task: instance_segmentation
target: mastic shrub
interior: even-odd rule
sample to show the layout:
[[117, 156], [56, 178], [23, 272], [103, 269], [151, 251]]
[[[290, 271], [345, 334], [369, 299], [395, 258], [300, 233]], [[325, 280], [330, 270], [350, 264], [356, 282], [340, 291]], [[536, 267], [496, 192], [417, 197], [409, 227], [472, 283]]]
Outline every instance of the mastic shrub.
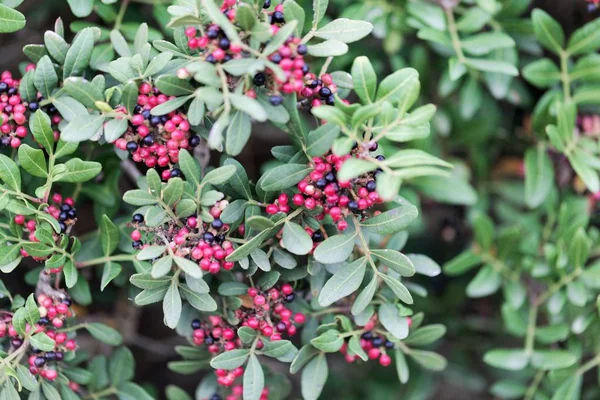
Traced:
[[[103, 399], [234, 400], [403, 398], [592, 399], [600, 397], [595, 370], [600, 372], [600, 234], [596, 209], [600, 198], [600, 54], [600, 21], [597, 1], [570, 5], [577, 22], [562, 25], [552, 7], [537, 7], [528, 0], [330, 0], [72, 0], [55, 2], [62, 17], [34, 34], [40, 44], [28, 44], [0, 78], [0, 272], [0, 399]], [[0, 0], [0, 30], [6, 34], [30, 27], [28, 1]], [[44, 3], [35, 15], [58, 12]], [[170, 372], [153, 362], [158, 357]]]

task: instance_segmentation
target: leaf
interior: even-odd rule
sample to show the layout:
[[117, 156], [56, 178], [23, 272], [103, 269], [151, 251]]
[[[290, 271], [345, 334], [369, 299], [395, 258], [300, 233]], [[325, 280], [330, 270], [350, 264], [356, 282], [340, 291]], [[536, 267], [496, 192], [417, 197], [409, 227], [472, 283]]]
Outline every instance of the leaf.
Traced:
[[86, 68], [87, 68], [91, 57], [94, 46], [94, 36], [92, 28], [86, 28], [78, 34], [71, 46], [67, 52], [63, 68], [63, 80], [71, 76], [81, 76]]
[[243, 400], [258, 400], [261, 398], [263, 389], [265, 384], [264, 375], [261, 365], [256, 356], [252, 353], [249, 358], [248, 363], [245, 369], [243, 377]]
[[385, 329], [398, 339], [405, 339], [409, 333], [408, 319], [405, 317], [400, 316], [400, 312], [396, 305], [387, 303], [388, 304], [383, 304], [379, 307], [378, 316], [381, 323]]
[[409, 371], [405, 356], [401, 349], [396, 349], [394, 352], [395, 356], [396, 364], [395, 362], [397, 374], [400, 382], [404, 384], [404, 383], [408, 382], [409, 376]]
[[407, 276], [405, 277], [413, 276], [415, 272], [415, 268], [409, 258], [403, 254], [395, 250], [389, 249], [374, 249], [370, 251], [372, 254], [390, 268], [402, 276]]
[[339, 269], [325, 284], [321, 290], [318, 299], [319, 303], [322, 307], [326, 307], [343, 298], [348, 296], [357, 290], [360, 286], [364, 277], [366, 269], [367, 260], [366, 256], [361, 258]]
[[534, 32], [537, 39], [543, 46], [557, 54], [561, 52], [564, 46], [565, 38], [563, 30], [559, 23], [555, 20], [547, 13], [540, 9], [534, 9], [531, 16], [532, 19]]
[[512, 76], [518, 76], [519, 73], [516, 67], [510, 63], [504, 61], [488, 59], [484, 59], [466, 58], [466, 64], [471, 67], [478, 70], [487, 72], [498, 73], [504, 74]]
[[431, 277], [438, 276], [441, 272], [441, 268], [437, 263], [427, 256], [418, 254], [407, 254], [415, 269], [416, 273]]
[[37, 143], [39, 143], [49, 154], [53, 154], [54, 146], [55, 144], [54, 139], [54, 135], [50, 119], [46, 113], [41, 110], [37, 110], [32, 117], [30, 121], [30, 128]]
[[79, 18], [83, 18], [87, 17], [92, 13], [94, 2], [93, 0], [67, 0], [68, 3], [74, 15]]
[[162, 75], [156, 79], [155, 84], [162, 93], [168, 96], [178, 96], [189, 95], [194, 92], [194, 88], [187, 80], [180, 79], [175, 76], [171, 75]]
[[0, 4], [0, 33], [9, 33], [17, 31], [23, 28], [26, 23], [24, 15], [18, 11], [8, 7], [4, 4]]
[[125, 382], [116, 387], [116, 394], [119, 400], [153, 400], [154, 398], [147, 393], [143, 388], [136, 384], [132, 382]]
[[571, 165], [577, 174], [581, 179], [589, 190], [593, 193], [600, 191], [600, 180], [597, 172], [590, 166], [585, 162], [582, 152], [576, 151], [567, 156]]
[[107, 285], [121, 273], [122, 269], [121, 265], [117, 263], [109, 261], [104, 264], [100, 287], [103, 292]]
[[[34, 74], [34, 84], [36, 88], [40, 91], [45, 98], [50, 98], [53, 89], [57, 87], [58, 81], [58, 77], [49, 56], [45, 55], [40, 60], [37, 64]], [[0, 27], [1, 25], [1, 9], [0, 7]]]
[[552, 163], [543, 146], [537, 146], [537, 148], [528, 149], [525, 155], [525, 201], [530, 208], [535, 208], [542, 204], [552, 190], [554, 182], [554, 169]]
[[535, 350], [531, 357], [531, 363], [533, 367], [544, 370], [550, 370], [567, 368], [573, 365], [577, 362], [577, 357], [573, 354], [566, 350]]
[[[296, 2], [292, 0], [287, 0], [289, 1], [284, 2], [284, 14], [286, 19], [298, 21], [294, 33], [294, 35], [298, 37], [302, 37], [302, 31], [304, 27], [305, 17], [305, 12], [303, 8]], [[239, 15], [240, 8], [246, 8], [244, 7], [239, 7], [235, 18], [239, 20]], [[250, 30], [245, 28], [243, 29]]]
[[103, 251], [105, 256], [110, 255], [117, 248], [119, 240], [119, 233], [117, 228], [112, 221], [107, 215], [103, 215], [100, 222], [100, 235], [102, 246]]
[[496, 349], [487, 352], [484, 356], [484, 362], [497, 368], [512, 370], [521, 370], [525, 368], [529, 362], [529, 357], [523, 350], [503, 349]]
[[312, 250], [313, 242], [311, 238], [305, 230], [299, 225], [291, 221], [287, 221], [284, 226], [283, 231], [283, 242], [285, 249], [296, 255], [301, 255], [308, 254]]
[[567, 50], [570, 55], [576, 55], [595, 52], [600, 48], [600, 20], [595, 19], [576, 30], [573, 34], [572, 34], [568, 43]]
[[155, 116], [161, 116], [166, 115], [175, 110], [185, 105], [191, 97], [189, 96], [185, 96], [179, 97], [174, 98], [152, 108], [151, 114]]
[[523, 75], [526, 80], [537, 87], [542, 88], [550, 87], [560, 81], [561, 77], [560, 71], [554, 62], [547, 58], [542, 58], [527, 65], [523, 70]]
[[333, 143], [340, 133], [340, 129], [336, 124], [329, 123], [320, 126], [314, 130], [310, 131], [308, 136], [306, 153], [312, 157], [325, 155], [330, 150]]
[[304, 164], [284, 164], [269, 170], [260, 178], [259, 182], [262, 189], [270, 192], [284, 190], [296, 184], [309, 174], [312, 168]]
[[20, 174], [19, 169], [14, 161], [8, 157], [0, 153], [0, 179], [14, 191], [20, 192], [21, 188], [21, 178]]
[[399, 102], [403, 98], [411, 91], [411, 88], [418, 84], [418, 73], [415, 69], [409, 68], [405, 68], [397, 71], [383, 79], [379, 86], [377, 93], [377, 102], [387, 101], [394, 104]]
[[252, 126], [250, 118], [247, 114], [237, 110], [233, 115], [233, 117], [228, 127], [226, 135], [225, 146], [226, 151], [228, 155], [236, 156], [240, 154], [249, 140], [251, 134]]
[[330, 329], [310, 341], [313, 346], [320, 350], [325, 352], [332, 353], [339, 351], [344, 344], [344, 339], [337, 330]]
[[373, 162], [356, 158], [352, 158], [345, 160], [337, 175], [338, 181], [348, 181], [358, 177], [377, 168], [377, 164], [373, 163]]
[[354, 248], [355, 234], [343, 234], [341, 235], [335, 235], [330, 237], [321, 243], [314, 251], [314, 258], [318, 261], [324, 264], [330, 264], [342, 262], [348, 259]]
[[23, 144], [19, 147], [18, 154], [19, 162], [22, 168], [34, 176], [45, 178], [48, 175], [47, 170], [47, 165], [45, 157], [43, 151], [39, 149], [32, 149], [28, 144]]
[[373, 277], [370, 282], [359, 294], [353, 304], [351, 311], [352, 315], [357, 315], [364, 311], [370, 303], [374, 296], [378, 288], [378, 282], [377, 275], [373, 275]]
[[262, 54], [269, 55], [277, 51], [289, 38], [294, 32], [298, 23], [299, 22], [295, 20], [291, 20], [281, 27], [279, 29], [275, 35], [268, 43], [264, 49]]
[[357, 20], [352, 20], [345, 18], [338, 18], [319, 29], [315, 32], [315, 36], [324, 39], [335, 39], [347, 43], [351, 43], [359, 40], [370, 34], [373, 29], [373, 25], [369, 22]]
[[368, 219], [360, 224], [361, 226], [367, 230], [382, 235], [395, 233], [407, 227], [418, 215], [418, 210], [413, 205], [405, 204], [398, 207]]
[[234, 94], [230, 94], [230, 100], [233, 106], [237, 109], [247, 114], [255, 120], [261, 122], [267, 121], [267, 114], [261, 104], [256, 100], [244, 95]]
[[119, 332], [112, 328], [100, 323], [86, 323], [85, 327], [92, 336], [96, 339], [102, 342], [110, 345], [117, 346], [122, 343], [122, 337]]
[[313, 7], [313, 17], [312, 26], [316, 28], [317, 27], [319, 23], [325, 15], [328, 6], [329, 0], [313, 0], [312, 9]]
[[81, 115], [72, 120], [61, 132], [60, 139], [70, 142], [80, 142], [88, 140], [95, 136], [102, 127], [106, 117], [103, 115]]
[[66, 171], [60, 175], [57, 181], [62, 182], [85, 182], [97, 176], [102, 171], [102, 166], [100, 163], [92, 161], [84, 161], [78, 158], [74, 158], [67, 161], [64, 165], [66, 167]]
[[308, 400], [317, 400], [320, 396], [328, 377], [328, 368], [326, 356], [324, 354], [320, 354], [314, 358], [307, 364], [302, 373], [301, 382], [301, 391], [303, 399]]
[[331, 39], [318, 44], [308, 46], [308, 54], [315, 57], [327, 57], [340, 56], [346, 54], [348, 51], [348, 45], [343, 42], [338, 40]]
[[351, 72], [353, 80], [353, 86], [356, 93], [363, 103], [372, 103], [374, 100], [377, 87], [377, 77], [373, 68], [368, 58], [363, 56], [360, 56], [355, 59], [352, 66]]
[[114, 351], [110, 358], [108, 372], [109, 370], [109, 378], [112, 385], [117, 386], [123, 382], [127, 382], [133, 379], [135, 370], [135, 361], [132, 353], [127, 347], [120, 347]]
[[173, 280], [166, 293], [163, 302], [164, 322], [169, 328], [174, 329], [177, 325], [181, 316], [182, 308], [182, 303], [177, 284], [175, 279]]
[[214, 169], [207, 173], [201, 181], [202, 185], [208, 185], [206, 184], [217, 185], [222, 184], [228, 181], [236, 172], [236, 167], [233, 165], [225, 165], [218, 168]]
[[123, 135], [127, 129], [128, 125], [127, 120], [125, 119], [116, 118], [111, 120], [104, 125], [104, 136], [105, 140], [109, 143], [113, 143]]
[[466, 292], [469, 297], [475, 298], [484, 297], [493, 294], [499, 289], [502, 282], [502, 279], [499, 273], [490, 265], [487, 265], [480, 269], [476, 276], [471, 281], [466, 288]]
[[184, 272], [192, 277], [197, 278], [202, 278], [202, 271], [197, 263], [182, 257], [174, 256], [173, 259], [179, 268], [181, 268]]
[[412, 304], [413, 300], [411, 295], [407, 288], [398, 280], [390, 276], [384, 274], [379, 275], [387, 285], [394, 293], [400, 300], [407, 304]]
[[423, 346], [428, 345], [436, 341], [445, 335], [446, 331], [446, 326], [439, 324], [434, 324], [419, 328], [413, 332], [411, 332], [408, 338], [403, 341], [407, 344], [414, 346]]
[[442, 356], [434, 352], [422, 350], [418, 350], [412, 349], [408, 355], [415, 361], [423, 367], [427, 369], [436, 371], [440, 371], [446, 368], [447, 364], [446, 359]]

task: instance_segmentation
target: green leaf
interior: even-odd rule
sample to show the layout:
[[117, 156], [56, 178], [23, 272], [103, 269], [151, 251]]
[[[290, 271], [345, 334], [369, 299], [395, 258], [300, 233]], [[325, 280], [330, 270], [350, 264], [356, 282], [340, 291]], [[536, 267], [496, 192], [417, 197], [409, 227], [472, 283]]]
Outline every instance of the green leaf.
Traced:
[[262, 397], [262, 392], [265, 386], [264, 373], [258, 358], [252, 353], [249, 358], [248, 363], [245, 369], [243, 377], [243, 400], [258, 400]]
[[18, 11], [8, 7], [4, 4], [0, 4], [0, 33], [9, 33], [17, 31], [23, 28], [26, 23], [24, 15]]
[[163, 302], [164, 322], [169, 328], [174, 329], [177, 325], [181, 316], [182, 308], [182, 303], [177, 284], [176, 280], [173, 280], [166, 293]]
[[30, 128], [35, 139], [49, 154], [53, 154], [54, 144], [55, 146], [53, 130], [51, 126], [51, 121], [47, 114], [41, 110], [37, 110], [32, 117], [30, 121]]
[[477, 275], [471, 281], [466, 288], [466, 292], [469, 297], [476, 298], [488, 296], [494, 293], [499, 289], [502, 282], [501, 275], [490, 265], [486, 265], [478, 271]]
[[161, 75], [155, 82], [156, 87], [164, 94], [168, 96], [178, 96], [189, 95], [194, 92], [194, 88], [187, 80], [180, 79], [175, 76], [171, 75]]
[[44, 43], [49, 54], [59, 63], [63, 64], [69, 47], [68, 43], [64, 39], [63, 37], [52, 31], [46, 31], [44, 34]]
[[357, 290], [362, 282], [366, 271], [367, 257], [361, 257], [361, 258], [339, 269], [325, 284], [321, 290], [318, 299], [319, 303], [322, 307], [326, 307], [343, 298], [348, 296]]
[[41, 385], [44, 395], [47, 400], [63, 400], [60, 395], [58, 391], [47, 381], [43, 380]]
[[383, 274], [378, 274], [383, 280], [386, 284], [394, 293], [400, 300], [407, 304], [412, 304], [413, 300], [411, 295], [407, 288], [398, 280], [390, 276]]
[[291, 221], [285, 223], [283, 230], [283, 243], [285, 248], [293, 254], [300, 255], [308, 254], [312, 249], [313, 243], [311, 238], [305, 230], [299, 225]]
[[36, 302], [33, 294], [27, 297], [25, 308], [26, 312], [25, 317], [30, 326], [35, 325], [39, 321], [40, 317], [40, 313]]
[[147, 393], [143, 388], [136, 384], [132, 382], [125, 382], [116, 387], [116, 394], [119, 400], [153, 400], [154, 398]]
[[338, 40], [331, 39], [318, 44], [308, 46], [308, 54], [315, 57], [327, 57], [342, 56], [348, 52], [348, 45], [343, 42]]
[[404, 340], [405, 343], [412, 346], [424, 346], [433, 343], [445, 335], [446, 331], [446, 326], [439, 324], [434, 324], [419, 328], [413, 332], [410, 333], [409, 337]]
[[565, 38], [563, 30], [559, 23], [555, 20], [547, 13], [540, 9], [534, 9], [531, 16], [535, 35], [540, 44], [550, 50], [557, 54], [561, 52], [565, 43]]
[[72, 120], [61, 132], [60, 139], [70, 142], [79, 142], [88, 140], [95, 136], [99, 131], [101, 129], [106, 118], [104, 115], [81, 115]]
[[264, 190], [269, 192], [285, 190], [301, 181], [312, 169], [311, 167], [305, 164], [284, 164], [268, 170], [259, 180], [260, 187]]
[[212, 359], [210, 362], [211, 367], [215, 369], [222, 369], [231, 370], [241, 366], [246, 362], [250, 353], [248, 349], [235, 349], [220, 354]]
[[217, 304], [211, 296], [207, 293], [197, 293], [185, 285], [181, 285], [182, 292], [188, 302], [196, 309], [200, 311], [207, 312], [212, 312], [217, 310]]
[[338, 181], [348, 181], [359, 176], [371, 171], [375, 170], [377, 168], [377, 164], [369, 161], [356, 158], [350, 158], [343, 163], [337, 175]]
[[114, 351], [110, 358], [108, 372], [109, 370], [109, 378], [112, 385], [117, 386], [123, 382], [127, 382], [133, 379], [135, 370], [135, 361], [132, 353], [127, 347], [120, 347]]
[[60, 175], [57, 181], [62, 182], [86, 182], [97, 176], [102, 171], [102, 166], [99, 162], [89, 161], [84, 161], [78, 158], [69, 159], [64, 165], [66, 167], [66, 171]]
[[576, 30], [573, 34], [572, 34], [568, 43], [567, 51], [572, 55], [576, 55], [595, 52], [600, 48], [600, 20], [595, 19]]
[[585, 156], [583, 151], [577, 150], [568, 156], [569, 161], [571, 165], [577, 174], [582, 180], [588, 189], [593, 193], [600, 191], [600, 180], [598, 176], [598, 172], [585, 162]]
[[409, 332], [408, 320], [406, 317], [400, 316], [400, 311], [396, 305], [387, 303], [388, 304], [383, 304], [379, 307], [378, 316], [381, 323], [385, 329], [398, 339], [404, 339], [408, 336]]
[[103, 291], [110, 282], [114, 279], [121, 273], [122, 269], [121, 265], [117, 263], [109, 261], [104, 264], [102, 276], [101, 281], [101, 290]]
[[435, 371], [440, 371], [446, 368], [447, 362], [445, 358], [439, 354], [430, 351], [418, 350], [412, 349], [408, 354], [410, 357], [424, 368]]
[[266, 112], [260, 103], [256, 100], [249, 97], [245, 95], [235, 94], [230, 94], [229, 98], [233, 106], [237, 109], [247, 114], [252, 118], [257, 121], [262, 122], [266, 121], [268, 116]]
[[234, 156], [238, 155], [242, 152], [250, 137], [252, 128], [251, 119], [247, 114], [240, 111], [236, 111], [233, 116], [227, 130], [225, 142], [225, 147], [227, 154]]
[[337, 330], [331, 329], [326, 331], [317, 337], [316, 337], [311, 340], [311, 344], [318, 349], [324, 352], [332, 353], [336, 352], [340, 350], [344, 343], [344, 339]]
[[373, 275], [373, 277], [370, 282], [359, 294], [353, 304], [351, 311], [352, 315], [357, 315], [364, 311], [370, 303], [373, 298], [378, 287], [378, 282], [377, 275]]
[[[293, 20], [298, 21], [294, 32], [294, 35], [298, 37], [302, 37], [302, 31], [304, 26], [305, 18], [305, 13], [304, 9], [293, 0], [289, 0], [283, 3], [284, 7], [284, 14], [287, 20]], [[239, 7], [235, 19], [239, 21], [239, 15], [240, 9], [246, 7]], [[245, 30], [249, 30], [249, 28], [244, 27]]]
[[68, 3], [74, 15], [79, 18], [83, 18], [87, 17], [92, 13], [94, 2], [93, 0], [67, 0]]
[[191, 97], [189, 96], [182, 96], [184, 97], [179, 97], [166, 101], [166, 102], [156, 106], [151, 110], [152, 115], [158, 116], [162, 116], [167, 114], [185, 105]]
[[537, 146], [537, 148], [530, 148], [525, 154], [525, 201], [530, 208], [535, 208], [542, 204], [552, 190], [554, 182], [554, 169], [551, 160], [547, 154], [546, 149], [542, 146]]
[[328, 377], [328, 369], [327, 360], [325, 354], [320, 354], [314, 358], [307, 364], [302, 373], [301, 382], [301, 391], [303, 399], [308, 400], [317, 400], [320, 396]]
[[174, 256], [173, 259], [179, 268], [180, 268], [187, 274], [194, 278], [202, 278], [202, 271], [197, 263], [182, 257]]
[[343, 234], [341, 235], [335, 235], [330, 237], [321, 243], [314, 251], [314, 258], [318, 261], [325, 264], [331, 264], [346, 261], [354, 249], [354, 245], [356, 234]]
[[460, 41], [461, 46], [466, 53], [473, 55], [485, 55], [496, 49], [515, 47], [515, 41], [508, 34], [498, 31], [493, 32], [486, 32], [468, 36]]
[[550, 370], [567, 368], [573, 365], [577, 362], [577, 356], [566, 350], [535, 350], [531, 357], [531, 363], [533, 367], [544, 370]]
[[394, 104], [398, 103], [400, 100], [405, 98], [407, 94], [411, 92], [412, 88], [419, 85], [419, 78], [418, 73], [415, 69], [409, 68], [405, 68], [397, 71], [383, 79], [379, 86], [377, 93], [377, 102], [387, 101]]
[[127, 120], [125, 119], [116, 118], [111, 120], [104, 125], [104, 138], [108, 143], [112, 143], [118, 139], [124, 134], [127, 129], [128, 125]]
[[314, 36], [324, 39], [335, 39], [347, 43], [351, 43], [359, 40], [370, 34], [373, 29], [373, 25], [369, 22], [357, 20], [352, 20], [345, 18], [340, 18], [334, 20], [316, 31]]
[[[104, 101], [104, 97], [102, 91], [97, 85], [82, 78], [74, 77], [70, 77], [64, 81], [63, 86], [65, 91], [73, 98], [86, 107], [96, 109], [95, 103], [99, 101]], [[77, 113], [76, 117], [87, 117], [79, 120], [83, 125], [89, 117], [87, 111], [84, 113]]]
[[334, 124], [328, 123], [309, 132], [306, 152], [310, 157], [321, 156], [327, 153], [331, 148], [335, 139], [337, 138], [340, 132], [340, 127]]
[[542, 88], [550, 87], [560, 81], [561, 75], [560, 71], [554, 62], [547, 58], [542, 58], [527, 65], [523, 70], [523, 75], [526, 80], [537, 87]]
[[8, 157], [0, 153], [0, 179], [14, 191], [20, 192], [21, 188], [21, 178], [20, 174], [19, 169], [14, 161]]
[[529, 357], [523, 350], [503, 349], [496, 349], [487, 352], [484, 356], [484, 362], [493, 367], [510, 370], [521, 370], [525, 368], [529, 362]]
[[122, 343], [122, 337], [119, 332], [112, 328], [100, 323], [86, 323], [85, 327], [92, 336], [96, 339], [102, 342], [110, 345], [117, 346]]
[[63, 80], [71, 76], [81, 76], [89, 64], [94, 46], [94, 36], [92, 28], [86, 28], [78, 34], [76, 38], [67, 52], [63, 68]]
[[48, 174], [47, 169], [47, 165], [45, 157], [43, 151], [39, 149], [32, 149], [28, 144], [23, 144], [19, 147], [18, 154], [19, 162], [22, 168], [34, 176], [45, 178]]
[[44, 55], [37, 64], [34, 75], [34, 84], [36, 88], [40, 91], [45, 98], [50, 98], [53, 89], [57, 87], [58, 81], [58, 77], [55, 70], [51, 60], [47, 55]]
[[312, 26], [316, 28], [317, 27], [319, 23], [325, 15], [328, 6], [329, 0], [313, 0], [312, 9], [313, 7], [313, 17]]
[[406, 203], [398, 207], [380, 214], [361, 223], [361, 226], [367, 230], [382, 235], [395, 233], [405, 228], [417, 217], [418, 213], [417, 208], [410, 204]]
[[437, 263], [427, 256], [419, 254], [407, 254], [407, 256], [410, 260], [414, 267], [417, 274], [418, 273], [426, 276], [433, 277], [438, 276], [441, 272], [441, 268]]
[[512, 64], [504, 61], [488, 59], [484, 59], [466, 58], [466, 64], [471, 67], [480, 71], [505, 74], [512, 76], [518, 76], [519, 73], [517, 68]]
[[268, 43], [264, 49], [262, 54], [269, 55], [277, 51], [289, 38], [294, 32], [298, 23], [299, 22], [295, 20], [291, 20], [279, 29], [275, 35]]
[[100, 232], [102, 247], [105, 256], [109, 255], [117, 248], [119, 240], [119, 233], [117, 228], [112, 221], [107, 215], [103, 215], [100, 222]]
[[415, 275], [415, 268], [409, 258], [403, 254], [395, 250], [389, 249], [374, 249], [370, 252], [384, 264], [402, 276], [409, 277]]
[[208, 185], [206, 184], [217, 185], [222, 184], [228, 181], [236, 172], [236, 165], [225, 165], [218, 168], [214, 169], [207, 173], [201, 181], [202, 185]]
[[353, 86], [356, 93], [363, 103], [372, 103], [375, 99], [375, 95], [377, 88], [377, 77], [373, 67], [367, 57], [361, 56], [355, 59], [352, 66], [351, 72], [353, 80]]

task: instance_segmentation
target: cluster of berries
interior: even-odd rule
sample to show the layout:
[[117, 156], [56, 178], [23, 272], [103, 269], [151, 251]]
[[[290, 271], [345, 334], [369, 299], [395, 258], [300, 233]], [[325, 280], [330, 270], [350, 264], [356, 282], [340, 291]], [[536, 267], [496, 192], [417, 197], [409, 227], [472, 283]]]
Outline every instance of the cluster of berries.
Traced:
[[173, 166], [178, 162], [179, 149], [190, 150], [200, 144], [201, 139], [192, 131], [186, 115], [178, 110], [162, 116], [155, 116], [151, 114], [151, 109], [173, 98], [160, 93], [157, 87], [152, 87], [149, 83], [145, 82], [140, 85], [138, 98], [127, 130], [123, 136], [115, 141], [115, 146], [119, 149], [128, 151], [135, 163], [143, 163], [149, 168], [158, 167], [162, 169], [161, 176], [164, 181], [182, 175], [181, 171]]
[[[26, 325], [26, 331], [28, 332], [32, 329], [37, 333], [43, 332], [55, 342], [55, 348], [51, 351], [42, 351], [34, 347], [28, 349], [30, 355], [28, 360], [29, 364], [29, 371], [34, 375], [38, 375], [50, 381], [55, 380], [58, 376], [57, 368], [57, 363], [63, 360], [66, 352], [72, 351], [76, 350], [77, 346], [75, 340], [69, 338], [65, 332], [58, 332], [55, 330], [63, 327], [67, 318], [73, 316], [72, 311], [70, 309], [71, 302], [69, 298], [58, 299], [42, 294], [37, 297], [38, 309], [40, 314], [40, 318], [34, 327]], [[24, 341], [19, 335], [12, 323], [12, 315], [6, 315], [0, 322], [0, 338], [8, 336], [13, 349], [17, 349], [23, 345]]]
[[[77, 222], [77, 215], [73, 198], [69, 197], [65, 198], [60, 194], [56, 193], [51, 197], [51, 201], [45, 211], [58, 221], [62, 233], [67, 233], [70, 228]], [[37, 223], [35, 219], [27, 220], [25, 215], [18, 214], [14, 218], [14, 222], [18, 225], [23, 226], [24, 230], [27, 234], [27, 239], [32, 242], [40, 242], [36, 235]], [[51, 255], [42, 257], [32, 257], [37, 261], [44, 261]], [[55, 242], [59, 243], [61, 239], [60, 235], [53, 233]], [[29, 255], [23, 247], [20, 251], [23, 257], [29, 257]], [[60, 272], [61, 268], [48, 270], [52, 273]]]
[[[188, 47], [192, 50], [196, 50], [203, 53], [205, 61], [215, 64], [218, 63], [224, 63], [233, 59], [237, 59], [242, 57], [242, 48], [236, 44], [232, 44], [219, 26], [215, 24], [211, 24], [202, 36], [198, 36], [198, 30], [193, 27], [189, 27], [185, 30], [185, 34], [188, 39]], [[227, 15], [231, 15], [235, 16], [235, 9], [230, 9]], [[226, 0], [224, 4], [228, 3], [229, 0]]]
[[[28, 135], [27, 122], [30, 114], [40, 109], [40, 103], [44, 98], [38, 93], [37, 100], [28, 103], [22, 99], [19, 93], [19, 80], [13, 77], [12, 73], [8, 71], [4, 71], [0, 75], [0, 146], [7, 147], [18, 148], [21, 144], [22, 140]], [[59, 133], [57, 127], [62, 119], [57, 110], [54, 106], [50, 105], [43, 108], [45, 112], [50, 115], [52, 124], [54, 129], [54, 139], [58, 141]], [[28, 71], [36, 67], [34, 64], [29, 64], [26, 69]]]
[[[303, 324], [307, 318], [301, 313], [294, 313], [283, 304], [295, 300], [295, 294], [291, 285], [284, 284], [277, 288], [271, 288], [266, 292], [254, 287], [248, 288], [248, 296], [242, 296], [243, 302], [241, 307], [235, 311], [235, 318], [240, 322], [234, 327], [218, 316], [209, 316], [207, 321], [194, 320], [191, 325], [193, 329], [192, 341], [198, 346], [205, 345], [210, 353], [216, 355], [224, 352], [243, 347], [243, 343], [237, 335], [237, 327], [248, 327], [259, 332], [271, 341], [281, 340], [284, 333], [291, 337], [297, 333], [297, 328], [295, 324]], [[243, 375], [243, 368], [239, 367], [230, 371], [220, 369], [216, 370], [217, 382], [221, 385], [227, 387], [232, 386], [237, 378]], [[258, 349], [263, 348], [264, 344], [260, 339], [257, 344]]]
[[[308, 75], [309, 71], [309, 66], [304, 59], [308, 49], [306, 45], [302, 43], [300, 38], [291, 35], [277, 50], [268, 56], [269, 60], [280, 67], [285, 75], [285, 80], [279, 79], [271, 69], [267, 68], [264, 72], [260, 72], [255, 75], [253, 79], [254, 85], [258, 87], [265, 87], [267, 91], [270, 95], [269, 100], [271, 104], [276, 106], [283, 103], [283, 98], [280, 93], [289, 94], [296, 93], [299, 97], [305, 88], [305, 83], [309, 81]], [[270, 15], [271, 29], [272, 33], [276, 34], [281, 26], [285, 21], [283, 10], [283, 4], [278, 4]]]
[[[384, 337], [374, 333], [374, 329], [377, 323], [377, 317], [373, 316], [364, 327], [365, 332], [362, 334], [359, 342], [361, 347], [367, 354], [370, 360], [378, 360], [380, 365], [386, 367], [390, 365], [392, 361], [391, 357], [386, 352], [395, 348], [395, 344]], [[348, 352], [348, 346], [345, 342], [340, 350], [340, 352], [345, 355], [346, 362], [352, 363], [357, 360], [357, 356]], [[411, 318], [407, 318], [408, 326], [412, 324]]]
[[[234, 267], [234, 262], [225, 261], [226, 257], [234, 251], [233, 244], [224, 237], [231, 227], [219, 219], [222, 212], [229, 204], [225, 199], [216, 203], [209, 211], [214, 219], [209, 223], [204, 223], [196, 216], [190, 216], [184, 220], [181, 227], [172, 221], [167, 228], [159, 228], [167, 239], [175, 255], [187, 258], [197, 262], [202, 270], [216, 275], [221, 269], [230, 270]], [[144, 247], [143, 234], [155, 232], [157, 228], [145, 227], [144, 222], [144, 215], [135, 213], [132, 220], [132, 225], [135, 229], [131, 234], [132, 244], [135, 249], [140, 249]]]
[[[243, 396], [243, 385], [239, 384], [232, 387], [230, 394], [226, 395], [224, 398], [220, 395], [218, 393], [214, 393], [214, 394], [205, 400], [242, 400]], [[269, 389], [266, 385], [261, 392], [260, 400], [268, 400], [269, 396]]]
[[[359, 153], [355, 150], [350, 155], [338, 156], [330, 153], [322, 157], [313, 157], [312, 162], [313, 169], [307, 177], [300, 181], [297, 185], [299, 192], [292, 197], [293, 204], [298, 207], [304, 207], [308, 210], [316, 210], [321, 212], [315, 217], [322, 221], [328, 214], [336, 224], [338, 230], [343, 231], [348, 227], [345, 217], [351, 214], [366, 216], [367, 212], [376, 204], [383, 203], [376, 191], [376, 176], [381, 173], [379, 169], [373, 172], [369, 172], [349, 181], [338, 181], [337, 174], [345, 161], [353, 157], [358, 157]], [[287, 202], [287, 195], [281, 195], [276, 202], [267, 206], [266, 213], [273, 214], [280, 212], [286, 212]], [[376, 156], [379, 161], [384, 160], [383, 156]], [[373, 146], [369, 149], [373, 152], [377, 148]]]
[[328, 74], [323, 74], [318, 78], [314, 73], [308, 73], [304, 79], [305, 85], [300, 94], [303, 97], [299, 104], [301, 107], [306, 108], [317, 107], [324, 104], [331, 105], [335, 105], [335, 94], [338, 90], [337, 85], [333, 82], [333, 78]]

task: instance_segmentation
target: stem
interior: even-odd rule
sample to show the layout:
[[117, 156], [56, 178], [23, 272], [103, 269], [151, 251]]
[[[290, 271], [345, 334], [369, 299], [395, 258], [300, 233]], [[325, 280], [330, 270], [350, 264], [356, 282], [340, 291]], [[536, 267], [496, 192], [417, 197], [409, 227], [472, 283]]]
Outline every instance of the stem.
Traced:
[[545, 375], [545, 371], [541, 370], [542, 371], [538, 371], [534, 378], [534, 379], [531, 384], [528, 388], [524, 400], [532, 400], [536, 392], [539, 385], [543, 379]]
[[584, 374], [591, 369], [599, 365], [600, 365], [600, 354], [597, 354], [596, 356], [587, 362], [578, 369], [576, 370], [575, 374], [576, 376], [580, 376]]
[[116, 393], [116, 389], [112, 386], [110, 387], [94, 393], [90, 393], [83, 398], [85, 399], [100, 399], [102, 398]]
[[447, 17], [448, 27], [449, 32], [451, 37], [453, 47], [458, 59], [461, 63], [466, 64], [466, 58], [462, 50], [460, 39], [458, 33], [454, 16], [452, 8], [445, 8], [445, 13]]
[[568, 64], [569, 54], [565, 51], [560, 51], [561, 78], [563, 89], [564, 100], [567, 102], [571, 102], [571, 91], [570, 78], [568, 70]]
[[115, 30], [119, 30], [120, 28], [130, 0], [123, 0], [120, 7], [118, 14], [115, 20], [115, 23], [113, 29]]
[[119, 254], [117, 255], [100, 257], [77, 263], [77, 268], [82, 268], [95, 265], [102, 264], [112, 261], [131, 261], [135, 259], [135, 255], [131, 254]]
[[52, 180], [53, 176], [52, 173], [55, 163], [55, 157], [52, 153], [49, 157], [48, 171], [48, 176], [45, 184], [44, 185], [46, 188], [43, 201], [47, 203], [51, 191], [52, 185]]

